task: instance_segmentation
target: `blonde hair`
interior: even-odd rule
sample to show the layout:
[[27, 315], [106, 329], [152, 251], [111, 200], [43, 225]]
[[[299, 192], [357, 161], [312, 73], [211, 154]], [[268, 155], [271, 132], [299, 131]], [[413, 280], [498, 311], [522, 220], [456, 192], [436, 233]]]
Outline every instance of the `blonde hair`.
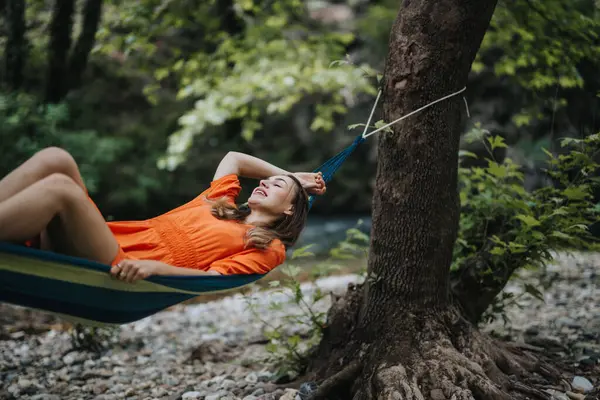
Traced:
[[[307, 193], [297, 178], [292, 175], [288, 175], [296, 184], [296, 190], [292, 201], [293, 211], [292, 215], [284, 214], [269, 226], [260, 227], [256, 226], [248, 230], [245, 238], [247, 247], [253, 247], [261, 249], [267, 249], [273, 240], [278, 239], [287, 247], [293, 246], [296, 242], [305, 225], [308, 214], [308, 205], [309, 198]], [[212, 215], [219, 219], [226, 220], [230, 220], [243, 221], [251, 212], [250, 208], [246, 205], [239, 206], [224, 199], [215, 200], [211, 210]]]

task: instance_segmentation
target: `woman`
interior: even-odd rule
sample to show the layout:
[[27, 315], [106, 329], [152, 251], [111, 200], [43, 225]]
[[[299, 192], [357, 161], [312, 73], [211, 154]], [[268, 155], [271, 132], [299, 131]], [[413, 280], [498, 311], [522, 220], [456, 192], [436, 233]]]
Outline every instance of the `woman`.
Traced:
[[[141, 221], [106, 222], [88, 194], [74, 159], [64, 150], [57, 148], [47, 148], [36, 154], [0, 181], [0, 241], [25, 242], [29, 245], [88, 259], [111, 265], [111, 275], [129, 283], [155, 275], [217, 275], [267, 273], [285, 260], [285, 247], [294, 244], [304, 226], [308, 211], [308, 194], [322, 195], [327, 189], [320, 173], [290, 173], [257, 158], [242, 153], [230, 152], [220, 162], [209, 188], [188, 203], [157, 217]], [[262, 179], [249, 198], [246, 207], [238, 208], [235, 203], [241, 189], [238, 176]]]

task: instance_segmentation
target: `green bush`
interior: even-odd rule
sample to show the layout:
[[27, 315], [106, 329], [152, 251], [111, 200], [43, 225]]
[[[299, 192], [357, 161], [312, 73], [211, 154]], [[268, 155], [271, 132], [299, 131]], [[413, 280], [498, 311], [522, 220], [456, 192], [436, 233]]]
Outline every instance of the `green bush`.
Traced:
[[66, 104], [48, 105], [40, 103], [34, 96], [22, 93], [0, 93], [0, 151], [3, 156], [0, 160], [0, 176], [4, 176], [37, 152], [45, 147], [54, 146], [60, 147], [70, 152], [78, 163], [83, 177], [90, 192], [94, 193], [98, 184], [102, 167], [107, 166], [115, 160], [121, 141], [113, 138], [100, 138], [96, 132], [89, 130], [72, 131], [68, 128], [69, 118], [68, 108]]
[[[489, 283], [491, 279], [507, 280], [514, 277], [519, 270], [543, 267], [553, 259], [553, 251], [598, 250], [598, 241], [589, 231], [590, 226], [597, 221], [600, 210], [600, 203], [595, 203], [594, 193], [600, 186], [600, 164], [595, 160], [600, 151], [600, 134], [591, 135], [583, 139], [563, 139], [561, 145], [565, 153], [557, 156], [545, 150], [548, 160], [548, 168], [544, 171], [552, 180], [553, 184], [528, 192], [523, 185], [524, 178], [521, 167], [508, 158], [500, 162], [494, 159], [494, 149], [507, 146], [500, 136], [488, 136], [486, 131], [477, 128], [468, 134], [467, 140], [483, 140], [489, 155], [483, 161], [484, 165], [459, 169], [461, 207], [462, 211], [458, 238], [455, 245], [452, 270], [460, 270], [476, 263], [481, 280]], [[504, 305], [515, 300], [511, 293], [500, 293], [482, 320], [492, 320], [503, 313]], [[529, 284], [524, 284], [523, 293], [528, 293], [542, 299], [541, 291]], [[461, 152], [462, 157], [477, 157], [473, 153]]]

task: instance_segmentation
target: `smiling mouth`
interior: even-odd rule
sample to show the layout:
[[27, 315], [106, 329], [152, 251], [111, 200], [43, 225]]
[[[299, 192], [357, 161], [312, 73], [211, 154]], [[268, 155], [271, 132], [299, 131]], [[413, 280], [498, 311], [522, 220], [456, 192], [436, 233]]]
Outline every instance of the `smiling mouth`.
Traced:
[[259, 194], [265, 197], [267, 197], [267, 195], [265, 191], [263, 189], [257, 188], [256, 190], [255, 188], [254, 194]]

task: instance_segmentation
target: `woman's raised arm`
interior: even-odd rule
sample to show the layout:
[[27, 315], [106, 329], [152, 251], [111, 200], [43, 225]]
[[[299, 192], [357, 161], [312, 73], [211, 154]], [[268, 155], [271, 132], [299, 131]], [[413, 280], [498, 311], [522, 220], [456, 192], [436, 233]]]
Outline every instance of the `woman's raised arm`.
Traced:
[[221, 160], [212, 180], [216, 180], [230, 174], [234, 174], [244, 177], [258, 179], [262, 179], [277, 175], [294, 175], [301, 183], [304, 188], [311, 194], [315, 194], [320, 195], [324, 194], [326, 189], [321, 173], [303, 172], [292, 173], [251, 155], [237, 152], [230, 152]]
[[261, 179], [276, 175], [285, 175], [291, 173], [265, 161], [247, 154], [236, 152], [229, 152], [220, 162], [214, 175], [213, 180], [216, 180], [222, 177], [230, 174], [234, 174], [248, 178]]

